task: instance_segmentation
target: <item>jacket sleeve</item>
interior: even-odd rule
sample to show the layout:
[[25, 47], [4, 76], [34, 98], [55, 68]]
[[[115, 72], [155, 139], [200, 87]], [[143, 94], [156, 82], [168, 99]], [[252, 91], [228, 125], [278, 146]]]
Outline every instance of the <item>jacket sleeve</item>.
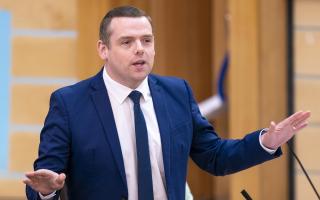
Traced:
[[[34, 163], [34, 170], [43, 169], [48, 169], [58, 173], [66, 173], [67, 169], [67, 164], [70, 153], [70, 134], [68, 122], [68, 113], [62, 97], [58, 90], [51, 95], [50, 102], [50, 106], [49, 111], [45, 120], [44, 126], [40, 134], [40, 141], [39, 148], [38, 157]], [[28, 200], [40, 200], [38, 193], [28, 186], [26, 186], [26, 193]], [[53, 198], [57, 200], [61, 191], [57, 191], [57, 195]]]
[[243, 139], [223, 139], [219, 137], [212, 126], [201, 114], [194, 98], [191, 90], [187, 83], [185, 82], [187, 90], [189, 94], [189, 101], [193, 124], [193, 138], [190, 152], [190, 156], [197, 165], [204, 170], [215, 175], [224, 175], [236, 172], [264, 162], [280, 156], [281, 154], [281, 149], [279, 148], [274, 154], [270, 154], [263, 149], [260, 144], [259, 141], [260, 130], [254, 132], [246, 135]]

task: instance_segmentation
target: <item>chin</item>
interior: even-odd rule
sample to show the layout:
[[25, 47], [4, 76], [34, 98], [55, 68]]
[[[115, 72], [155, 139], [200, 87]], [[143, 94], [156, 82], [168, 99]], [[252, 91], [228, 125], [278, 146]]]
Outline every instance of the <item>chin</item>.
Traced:
[[131, 78], [137, 82], [141, 82], [147, 77], [149, 73], [144, 73], [146, 72], [142, 73], [136, 74]]
[[142, 81], [149, 75], [145, 73], [143, 74], [142, 74], [138, 76], [137, 76], [134, 78], [138, 81]]

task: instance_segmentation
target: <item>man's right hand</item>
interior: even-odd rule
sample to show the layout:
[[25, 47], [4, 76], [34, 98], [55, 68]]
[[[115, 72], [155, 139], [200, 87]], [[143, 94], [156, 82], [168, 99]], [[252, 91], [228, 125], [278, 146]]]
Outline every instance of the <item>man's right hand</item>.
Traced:
[[59, 190], [63, 188], [65, 182], [66, 176], [64, 173], [58, 174], [50, 170], [44, 169], [39, 169], [39, 170], [31, 172], [27, 172], [25, 175], [26, 177], [23, 181], [25, 184], [29, 186], [34, 190], [41, 193], [41, 194], [45, 196], [50, 194], [57, 190]]

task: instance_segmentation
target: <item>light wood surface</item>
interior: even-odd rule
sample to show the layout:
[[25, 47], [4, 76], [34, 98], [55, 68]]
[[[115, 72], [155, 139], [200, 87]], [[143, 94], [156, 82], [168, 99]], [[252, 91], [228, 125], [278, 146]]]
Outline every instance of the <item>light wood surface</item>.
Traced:
[[[319, 133], [320, 129], [319, 125], [320, 121], [320, 115], [319, 102], [320, 96], [318, 91], [320, 90], [320, 61], [319, 57], [320, 47], [320, 1], [310, 0], [294, 0], [295, 11], [294, 22], [295, 26], [294, 33], [295, 37], [294, 41], [295, 59], [295, 77], [294, 81], [295, 89], [294, 94], [295, 110], [310, 110], [312, 114], [310, 120], [310, 126], [296, 137], [295, 143], [296, 145], [296, 153], [304, 165], [315, 185], [317, 189], [319, 188], [320, 162], [317, 156], [315, 156], [319, 150]], [[295, 173], [295, 191], [296, 199], [317, 199], [307, 180], [296, 162], [294, 162], [296, 170]]]
[[[319, 174], [320, 172], [320, 159], [317, 158], [317, 152], [320, 152], [320, 149], [319, 140], [320, 142], [319, 127], [311, 126], [307, 128], [300, 133], [296, 136], [296, 152], [300, 159], [302, 161], [305, 168], [310, 170], [311, 171], [316, 170], [314, 171], [318, 171]], [[299, 168], [297, 164], [296, 163], [296, 168]]]
[[20, 179], [1, 179], [0, 182], [0, 199], [7, 200], [11, 199], [18, 200], [26, 199], [25, 196], [25, 186]]
[[318, 32], [317, 32], [309, 30], [303, 31], [299, 31], [299, 29], [296, 29], [295, 34], [294, 45], [295, 43], [294, 53], [295, 73], [307, 75], [312, 75], [312, 76], [316, 75], [320, 77], [320, 52], [319, 54], [320, 46], [320, 28]]
[[31, 37], [15, 37], [13, 40], [13, 47], [12, 74], [15, 76], [29, 77], [27, 76], [36, 77], [75, 77], [77, 69], [76, 62], [76, 39], [65, 38]]
[[39, 137], [40, 136], [36, 133], [28, 133], [22, 132], [20, 133], [11, 133], [10, 136], [10, 149], [9, 154], [10, 152], [9, 158], [10, 156], [9, 171], [12, 172], [17, 172], [24, 173], [24, 172], [33, 170], [33, 163], [29, 162], [32, 161], [36, 159], [38, 155]]
[[11, 114], [11, 120], [12, 124], [22, 124], [39, 125], [43, 124], [44, 120], [49, 108], [49, 101], [51, 93], [62, 85], [51, 86], [31, 85], [12, 85]]
[[296, 79], [295, 82], [296, 87], [295, 88], [295, 109], [296, 111], [301, 110], [309, 110], [313, 113], [309, 121], [312, 123], [316, 123], [319, 124], [320, 122], [320, 108], [319, 104], [320, 100], [320, 92], [319, 94], [320, 88], [320, 78], [319, 80], [309, 79]]
[[316, 0], [295, 0], [294, 3], [294, 20], [295, 18], [294, 24], [298, 26], [320, 26], [320, 11], [319, 13], [320, 7], [320, 1]]
[[[286, 111], [286, 41], [286, 32], [285, 28], [286, 16], [286, 2], [277, 0], [267, 1], [251, 0], [243, 1], [229, 0], [229, 6], [231, 17], [231, 36], [230, 50], [231, 60], [229, 85], [230, 99], [229, 125], [231, 138], [239, 138], [244, 136], [244, 134], [259, 128], [268, 127], [270, 121], [274, 120], [278, 121], [286, 116]], [[281, 200], [287, 198], [287, 174], [286, 155], [283, 155], [280, 159], [258, 166], [231, 176], [231, 199], [241, 199], [240, 191], [245, 188], [251, 195], [253, 199], [277, 199]]]
[[75, 5], [78, 0], [53, 0], [30, 0], [26, 1], [6, 0], [0, 0], [0, 8], [12, 12], [12, 19], [13, 27], [17, 28], [38, 29], [75, 29], [76, 25], [75, 20], [77, 11]]

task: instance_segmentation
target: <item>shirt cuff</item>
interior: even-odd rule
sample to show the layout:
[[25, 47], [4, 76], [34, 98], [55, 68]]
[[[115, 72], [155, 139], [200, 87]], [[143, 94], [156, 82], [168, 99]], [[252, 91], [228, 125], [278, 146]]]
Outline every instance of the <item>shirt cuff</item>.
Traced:
[[261, 141], [262, 136], [261, 138], [262, 134], [263, 134], [268, 131], [268, 128], [265, 128], [261, 130], [259, 136], [259, 141], [260, 145], [264, 150], [270, 154], [274, 154], [276, 152], [276, 148], [274, 151], [274, 149], [270, 149], [266, 147], [262, 144], [262, 139]]
[[38, 193], [41, 199], [42, 200], [50, 200], [51, 199], [56, 195], [56, 191], [55, 191], [50, 194], [45, 196], [40, 193], [41, 192]]

